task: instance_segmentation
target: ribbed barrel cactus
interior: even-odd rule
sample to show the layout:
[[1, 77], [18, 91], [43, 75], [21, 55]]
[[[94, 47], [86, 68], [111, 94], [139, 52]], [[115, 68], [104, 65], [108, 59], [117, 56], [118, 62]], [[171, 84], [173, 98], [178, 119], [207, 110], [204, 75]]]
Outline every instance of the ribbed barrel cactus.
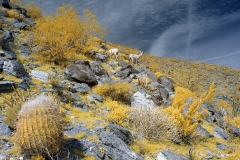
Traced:
[[18, 113], [18, 120], [16, 124], [16, 130], [15, 137], [16, 142], [21, 148], [25, 153], [29, 153], [33, 155], [42, 155], [46, 157], [51, 157], [55, 154], [60, 150], [62, 146], [63, 136], [63, 129], [62, 118], [60, 114], [60, 111], [57, 104], [51, 96], [41, 95], [29, 100], [24, 103], [21, 109]]

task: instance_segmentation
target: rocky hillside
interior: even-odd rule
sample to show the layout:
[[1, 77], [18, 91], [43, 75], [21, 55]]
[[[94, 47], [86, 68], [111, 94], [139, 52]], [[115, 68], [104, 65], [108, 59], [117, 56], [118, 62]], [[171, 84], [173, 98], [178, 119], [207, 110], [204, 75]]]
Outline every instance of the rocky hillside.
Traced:
[[[240, 159], [240, 125], [239, 121], [240, 95], [240, 71], [235, 69], [202, 63], [193, 62], [177, 59], [158, 57], [144, 53], [136, 63], [130, 63], [128, 54], [137, 54], [133, 48], [108, 42], [103, 43], [97, 42], [87, 47], [87, 51], [79, 51], [77, 58], [59, 63], [55, 63], [51, 60], [46, 61], [37, 46], [41, 44], [32, 43], [34, 35], [33, 27], [39, 22], [31, 16], [26, 9], [4, 0], [0, 9], [1, 29], [0, 45], [1, 43], [0, 60], [0, 160], [11, 159], [31, 159], [36, 160], [49, 159], [76, 160], [80, 159], [93, 160], [148, 160], [199, 159]], [[119, 48], [118, 60], [111, 53], [106, 52], [106, 48]]]

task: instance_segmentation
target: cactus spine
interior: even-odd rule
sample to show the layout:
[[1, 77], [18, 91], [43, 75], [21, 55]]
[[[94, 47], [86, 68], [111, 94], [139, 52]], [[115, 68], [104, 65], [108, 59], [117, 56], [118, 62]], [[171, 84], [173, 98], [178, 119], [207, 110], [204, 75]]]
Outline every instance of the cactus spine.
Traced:
[[24, 152], [29, 153], [33, 155], [42, 155], [46, 157], [51, 157], [55, 154], [61, 149], [62, 145], [63, 137], [63, 133], [62, 118], [60, 114], [60, 111], [58, 107], [56, 102], [49, 96], [41, 95], [36, 97], [25, 102], [22, 107], [18, 114], [18, 120], [16, 124], [16, 132], [15, 137], [16, 142], [21, 148]]

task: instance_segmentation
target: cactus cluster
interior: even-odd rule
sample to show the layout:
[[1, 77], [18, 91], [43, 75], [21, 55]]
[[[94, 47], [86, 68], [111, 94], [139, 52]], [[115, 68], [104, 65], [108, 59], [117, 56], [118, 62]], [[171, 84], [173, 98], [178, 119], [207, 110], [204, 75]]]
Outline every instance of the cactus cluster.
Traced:
[[21, 109], [18, 113], [18, 120], [16, 124], [16, 129], [15, 138], [16, 142], [21, 148], [24, 152], [33, 155], [41, 155], [45, 157], [51, 157], [55, 154], [60, 150], [62, 146], [63, 136], [63, 131], [62, 118], [57, 104], [52, 97], [44, 95], [40, 95], [36, 97], [29, 100], [24, 103]]
[[3, 116], [3, 120], [10, 128], [15, 129], [15, 124], [17, 120], [17, 115], [19, 111], [21, 108], [21, 106], [30, 96], [29, 92], [24, 92], [20, 90], [16, 90], [16, 92], [12, 94], [11, 95], [10, 97], [11, 101], [10, 101], [5, 98], [0, 97], [0, 105], [6, 106], [5, 107], [3, 112], [4, 118]]

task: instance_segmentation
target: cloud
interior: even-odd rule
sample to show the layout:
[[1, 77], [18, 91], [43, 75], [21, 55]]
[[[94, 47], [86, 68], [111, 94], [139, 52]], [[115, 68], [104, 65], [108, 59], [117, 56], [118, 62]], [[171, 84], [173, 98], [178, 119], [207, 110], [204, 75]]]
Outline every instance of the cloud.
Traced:
[[[240, 3], [236, 0], [215, 1], [203, 0], [123, 0], [119, 1], [113, 0], [58, 0], [59, 1], [53, 0], [43, 1], [40, 5], [38, 0], [34, 0], [37, 5], [43, 8], [47, 14], [51, 13], [55, 13], [55, 8], [60, 7], [62, 3], [71, 3], [81, 16], [83, 15], [83, 9], [90, 9], [98, 18], [98, 19], [103, 26], [107, 26], [108, 33], [106, 37], [107, 41], [128, 45], [153, 54], [168, 57], [178, 57], [186, 59], [199, 61], [217, 56], [221, 56], [236, 52], [240, 50], [237, 46], [237, 42], [239, 41], [238, 34], [232, 35], [233, 32], [238, 32], [237, 26], [240, 19]], [[220, 59], [215, 59], [216, 63], [221, 64]], [[240, 59], [237, 54], [231, 57], [234, 57]], [[227, 41], [223, 39], [229, 39]]]
[[[199, 3], [197, 1], [193, 1], [188, 4], [188, 15], [185, 19], [181, 19], [181, 21], [173, 24], [166, 30], [159, 35], [159, 36], [151, 46], [148, 52], [156, 55], [170, 57], [176, 57], [198, 61], [204, 61], [204, 57], [206, 62], [216, 63], [221, 65], [226, 63], [226, 57], [232, 56], [240, 60], [239, 54], [230, 54], [236, 52], [240, 50], [239, 41], [239, 29], [240, 12], [239, 10], [233, 11], [218, 15], [217, 12], [219, 12], [219, 8], [206, 9], [205, 12], [202, 8], [201, 13], [196, 12], [200, 9], [198, 7]], [[234, 65], [235, 67], [240, 68], [240, 62], [239, 65]], [[223, 64], [222, 58], [225, 60]], [[207, 58], [210, 61], [206, 61]]]
[[205, 62], [210, 61], [218, 59], [220, 59], [232, 56], [239, 55], [240, 53], [240, 51], [238, 51], [233, 53], [232, 53], [219, 56], [217, 56], [215, 57], [202, 60], [200, 61]]

